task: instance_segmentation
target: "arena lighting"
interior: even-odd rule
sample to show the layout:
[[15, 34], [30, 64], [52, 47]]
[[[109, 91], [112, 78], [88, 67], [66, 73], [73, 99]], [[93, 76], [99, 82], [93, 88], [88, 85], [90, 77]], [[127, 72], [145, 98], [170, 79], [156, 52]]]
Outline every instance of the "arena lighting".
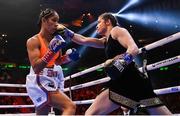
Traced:
[[82, 29], [78, 32], [76, 33], [82, 34], [86, 32], [90, 29], [94, 27], [95, 25], [96, 27], [97, 21], [95, 21], [93, 22], [83, 29]]
[[[95, 26], [96, 26], [97, 22], [98, 21], [95, 21], [93, 22], [86, 27], [77, 32], [79, 34], [83, 34]], [[69, 40], [67, 40], [69, 45], [70, 43], [71, 45], [71, 41]]]
[[66, 67], [62, 68], [63, 71], [67, 71], [70, 70]]
[[140, 13], [142, 14], [138, 13], [140, 14], [136, 13], [124, 13], [120, 14], [114, 14], [115, 16], [126, 19], [130, 21], [137, 22], [142, 22], [146, 24], [150, 22], [152, 22], [152, 20], [155, 20], [155, 17], [153, 16], [148, 15], [150, 16], [146, 15], [148, 14], [144, 14]]
[[98, 69], [95, 71], [99, 72], [102, 72], [103, 70], [103, 68]]
[[145, 12], [147, 13], [138, 12], [140, 13], [136, 12], [129, 13], [113, 14], [116, 16], [130, 21], [135, 23], [140, 24], [149, 28], [154, 28], [160, 31], [171, 31], [171, 29], [179, 29], [177, 25], [179, 21], [178, 17], [176, 17], [176, 14], [172, 12], [167, 12], [167, 10], [165, 14], [165, 12], [161, 12], [153, 11], [151, 12]]
[[[77, 32], [78, 34], [82, 34], [82, 35], [89, 30], [95, 26], [96, 26], [97, 22], [98, 21], [95, 21], [93, 22], [86, 27]], [[68, 44], [71, 44], [71, 41], [67, 39]]]
[[[78, 34], [82, 34], [82, 35], [89, 30], [95, 26], [96, 26], [97, 22], [98, 21], [95, 21], [93, 22], [86, 27], [77, 32]], [[78, 61], [74, 62], [73, 62], [69, 64], [68, 65], [68, 71], [66, 73], [68, 74], [73, 68], [77, 63], [78, 65]], [[82, 57], [82, 55], [85, 51], [87, 47], [88, 46], [82, 46], [77, 49], [77, 50], [80, 54]], [[91, 37], [95, 37], [96, 35], [96, 31], [95, 31], [89, 36]], [[71, 43], [70, 41], [69, 44]]]
[[26, 65], [19, 65], [18, 68], [21, 69], [30, 69], [30, 66]]
[[8, 64], [4, 66], [6, 67], [4, 68], [12, 68], [16, 67], [16, 66], [12, 64]]
[[160, 71], [166, 71], [170, 68], [166, 67], [162, 67], [161, 66]]
[[89, 36], [91, 37], [95, 37], [97, 35], [96, 30]]
[[122, 13], [122, 12], [131, 6], [139, 2], [139, 0], [129, 0], [129, 1], [124, 7], [120, 9], [117, 13], [118, 14]]
[[13, 63], [9, 64], [5, 64], [0, 66], [7, 69], [15, 68], [24, 69], [30, 69], [30, 66], [28, 65], [17, 65]]
[[84, 67], [80, 67], [79, 69], [78, 67], [78, 71], [82, 71], [88, 69]]
[[[84, 53], [87, 47], [88, 46], [80, 46], [82, 47], [78, 48], [79, 53], [82, 54]], [[88, 37], [95, 37], [97, 35], [96, 30]]]

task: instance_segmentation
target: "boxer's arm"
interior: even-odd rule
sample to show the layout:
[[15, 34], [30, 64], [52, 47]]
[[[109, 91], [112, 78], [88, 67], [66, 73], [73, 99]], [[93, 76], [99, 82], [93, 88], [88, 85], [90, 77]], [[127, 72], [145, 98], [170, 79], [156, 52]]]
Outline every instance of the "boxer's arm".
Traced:
[[27, 48], [29, 59], [35, 73], [36, 74], [37, 74], [45, 68], [46, 66], [52, 58], [61, 48], [65, 47], [66, 43], [63, 38], [59, 35], [57, 35], [50, 41], [48, 50], [46, 52], [42, 58], [40, 58], [40, 44], [38, 39], [32, 38], [27, 41]]
[[116, 79], [117, 75], [119, 75], [120, 76], [127, 67], [133, 60], [133, 57], [138, 54], [138, 50], [139, 51], [137, 46], [131, 36], [127, 30], [119, 27], [116, 27], [112, 29], [111, 34], [113, 39], [117, 39], [118, 42], [128, 50], [125, 51], [127, 52], [116, 56], [112, 59], [107, 60], [105, 63], [105, 69], [108, 74], [111, 78], [112, 79]]
[[39, 49], [40, 47], [39, 40], [35, 38], [32, 38], [28, 39], [26, 44], [27, 48], [28, 55], [31, 66], [32, 66], [35, 73], [39, 73], [47, 64], [48, 63], [43, 62], [40, 57], [40, 49]]
[[57, 32], [56, 30], [55, 35], [58, 34], [59, 34], [63, 37], [67, 38], [78, 44], [92, 47], [99, 48], [104, 48], [104, 46], [105, 38], [101, 38], [101, 39], [90, 37], [86, 37], [82, 35], [75, 33], [71, 30], [67, 28], [63, 25], [59, 24], [57, 27]]
[[97, 48], [104, 48], [104, 46], [105, 38], [103, 38], [97, 39], [99, 38], [86, 37], [82, 35], [78, 34], [75, 33], [73, 39], [72, 37], [72, 41], [78, 44], [83, 45], [84, 45]]
[[114, 39], [118, 39], [117, 40], [121, 45], [127, 49], [126, 52], [127, 53], [132, 54], [130, 55], [135, 56], [137, 55], [139, 51], [137, 46], [129, 32], [125, 29], [124, 28], [116, 27], [112, 29], [111, 34]]

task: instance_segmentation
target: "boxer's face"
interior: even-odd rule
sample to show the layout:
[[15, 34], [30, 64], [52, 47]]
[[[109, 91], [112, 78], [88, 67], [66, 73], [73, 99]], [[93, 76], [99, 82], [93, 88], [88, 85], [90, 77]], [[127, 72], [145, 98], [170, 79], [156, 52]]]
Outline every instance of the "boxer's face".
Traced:
[[107, 26], [105, 20], [100, 17], [98, 19], [97, 29], [96, 29], [98, 34], [103, 35], [105, 35], [105, 33], [107, 30]]
[[45, 24], [45, 27], [48, 32], [52, 34], [56, 31], [58, 25], [59, 17], [59, 16], [55, 11], [54, 15], [53, 15], [47, 19], [45, 19], [45, 23], [44, 21]]

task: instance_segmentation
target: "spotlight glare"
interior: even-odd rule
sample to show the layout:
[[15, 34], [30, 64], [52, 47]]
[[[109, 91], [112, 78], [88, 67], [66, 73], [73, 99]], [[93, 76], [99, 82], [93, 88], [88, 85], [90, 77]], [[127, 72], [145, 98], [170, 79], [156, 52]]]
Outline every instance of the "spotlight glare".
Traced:
[[155, 12], [151, 11], [153, 12], [140, 13], [136, 12], [136, 13], [134, 12], [128, 13], [114, 14], [119, 17], [130, 21], [135, 23], [140, 24], [144, 26], [148, 26], [146, 27], [151, 28], [158, 30], [159, 31], [170, 31], [170, 28], [179, 28], [177, 24], [179, 20], [178, 18], [174, 18], [170, 12], [167, 16], [167, 14], [163, 12], [157, 12], [157, 11]]
[[120, 11], [119, 10], [117, 14], [119, 14], [125, 10], [129, 7], [137, 3], [138, 2], [140, 1], [138, 0], [129, 0], [129, 1]]
[[145, 14], [131, 13], [127, 13], [125, 14], [119, 14], [117, 15], [118, 17], [126, 19], [130, 21], [137, 22], [142, 22], [140, 23], [144, 22], [142, 23], [146, 24], [153, 21], [154, 20], [156, 19], [153, 17], [153, 16]]
[[89, 36], [91, 37], [95, 37], [97, 35], [96, 30]]
[[78, 32], [76, 33], [83, 34], [84, 33], [93, 27], [97, 24], [97, 21], [94, 21], [94, 22], [90, 24], [86, 27], [83, 29], [82, 29]]

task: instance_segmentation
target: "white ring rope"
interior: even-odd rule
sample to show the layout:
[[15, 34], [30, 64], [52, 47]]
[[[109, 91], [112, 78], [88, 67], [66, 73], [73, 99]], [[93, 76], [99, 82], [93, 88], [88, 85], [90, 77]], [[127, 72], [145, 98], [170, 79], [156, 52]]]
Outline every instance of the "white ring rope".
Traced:
[[[154, 92], [158, 95], [166, 94], [171, 93], [173, 93], [180, 92], [180, 86], [174, 86], [172, 87], [171, 87], [159, 89], [154, 90]], [[71, 87], [74, 88], [71, 90], [74, 90], [87, 87], [98, 84], [103, 83], [109, 80], [107, 79], [110, 77], [105, 77], [107, 78], [99, 79], [97, 83], [97, 80], [96, 82], [94, 81], [88, 82], [89, 85], [85, 85], [88, 83], [82, 84], [80, 84], [81, 86], [78, 85], [78, 88], [76, 88], [76, 86]], [[26, 93], [10, 93], [2, 92], [4, 93], [0, 92], [0, 96], [28, 96], [28, 94]], [[100, 81], [101, 80], [103, 81]]]
[[154, 91], [157, 95], [161, 95], [171, 93], [175, 93], [180, 92], [180, 86], [173, 86], [175, 87], [171, 87], [159, 89], [154, 90]]
[[[33, 108], [36, 106], [34, 105], [0, 105], [0, 108]], [[95, 100], [93, 99], [89, 99], [91, 100], [87, 100], [73, 101], [73, 102], [78, 105], [86, 104], [90, 104]]]
[[[176, 40], [180, 38], [180, 32], [174, 34], [163, 39], [155, 42], [144, 47], [139, 49], [140, 53], [142, 53], [142, 49], [145, 48], [146, 50], [150, 50], [168, 43]], [[161, 61], [157, 62], [153, 64], [147, 65], [147, 70], [153, 70], [163, 66], [170, 65], [175, 63], [180, 62], [180, 55]], [[75, 90], [78, 89], [95, 85], [103, 83], [108, 81], [111, 79], [108, 77], [107, 77], [93, 81], [82, 84], [76, 85], [71, 87], [71, 90]], [[172, 87], [159, 89], [154, 90], [154, 91], [157, 95], [161, 95], [164, 94], [180, 92], [180, 86], [176, 86]], [[104, 63], [98, 65], [85, 70], [71, 75], [71, 78], [74, 78], [82, 75], [93, 71], [98, 69], [104, 67]], [[29, 108], [34, 107], [34, 105], [0, 105], [0, 108]], [[28, 94], [26, 93], [8, 93], [2, 92], [4, 93], [0, 93], [0, 96], [28, 96]], [[19, 84], [0, 84], [0, 87], [26, 87], [25, 85]], [[95, 100], [93, 99], [89, 99], [91, 100], [87, 100], [73, 101], [73, 102], [77, 104], [90, 104]], [[69, 76], [65, 78], [65, 80], [69, 80], [70, 78], [70, 76]], [[69, 91], [69, 88], [65, 88], [64, 91]], [[142, 73], [142, 68], [140, 68], [139, 69]]]
[[[71, 87], [71, 90], [74, 90], [82, 88], [91, 86], [103, 83], [108, 81], [111, 79], [108, 77], [107, 77], [93, 81], [82, 84], [76, 85]], [[64, 91], [65, 92], [69, 91], [69, 87], [67, 88], [65, 88]]]
[[[152, 70], [158, 68], [162, 66], [164, 66], [172, 64], [179, 62], [180, 62], [180, 55], [174, 57], [161, 61], [148, 65], [147, 66], [147, 70]], [[163, 45], [178, 39], [180, 38], [180, 32], [179, 32], [175, 34], [174, 34], [163, 39], [153, 43], [146, 46], [144, 47], [148, 50], [155, 48], [155, 47]], [[96, 70], [100, 68], [104, 67], [104, 63], [103, 63], [101, 64], [100, 64], [85, 70], [74, 74], [72, 76], [71, 74], [71, 78], [74, 78], [85, 74]], [[0, 84], [0, 87], [25, 87], [25, 85], [17, 84]], [[66, 76], [68, 77], [65, 77], [65, 80], [69, 80], [70, 79], [70, 76]], [[142, 70], [142, 68], [138, 68], [140, 69], [141, 72]], [[142, 49], [141, 47], [140, 50]], [[152, 46], [154, 47], [151, 47]]]
[[0, 108], [31, 108], [35, 107], [35, 105], [0, 105]]
[[[158, 95], [166, 94], [171, 93], [175, 93], [180, 92], [180, 86], [173, 86], [175, 87], [170, 87], [161, 89], [157, 89], [153, 91]], [[34, 107], [34, 105], [0, 105], [0, 108], [30, 108]], [[91, 104], [94, 100], [95, 99], [91, 99], [87, 100], [83, 100], [77, 101], [72, 101], [76, 104], [79, 105], [82, 104], [80, 105], [85, 104]]]
[[139, 53], [142, 53], [142, 49], [145, 48], [146, 50], [150, 50], [155, 48], [158, 47], [159, 47], [166, 44], [174, 41], [180, 39], [180, 32], [179, 32], [177, 33], [176, 33], [167, 37], [164, 38], [160, 40], [150, 44], [144, 47], [139, 49]]
[[88, 99], [90, 100], [86, 100], [74, 101], [73, 102], [78, 105], [85, 104], [90, 104], [95, 100], [93, 99]]
[[[154, 63], [153, 64], [147, 65], [147, 70], [153, 70], [158, 68], [162, 66], [165, 66], [179, 62], [180, 62], [180, 55], [173, 57], [165, 60]], [[71, 87], [72, 90], [79, 89], [84, 87], [88, 87], [94, 85], [106, 82], [110, 80], [110, 78], [108, 77], [106, 77], [104, 78], [90, 82], [89, 82], [82, 84], [76, 85]], [[77, 75], [81, 75], [86, 73], [89, 72], [96, 70], [101, 67], [102, 67], [102, 64], [98, 65], [88, 69], [81, 72], [79, 72], [75, 74], [72, 74], [76, 76], [72, 76], [75, 78]], [[0, 87], [25, 87], [25, 85], [15, 84], [0, 84]], [[64, 90], [65, 92], [70, 90], [68, 89], [70, 88], [65, 88]], [[139, 68], [140, 71], [142, 71], [142, 68]], [[25, 97], [26, 95], [25, 93], [21, 93], [24, 94]], [[15, 93], [14, 95], [16, 96]]]
[[[151, 64], [147, 66], [147, 70], [153, 70], [163, 66], [165, 66], [179, 62], [180, 62], [180, 55], [172, 58], [170, 58], [162, 61], [156, 62], [158, 63]], [[110, 80], [110, 77], [107, 77], [97, 80], [89, 82], [82, 84], [76, 85], [71, 87], [71, 90], [73, 90], [82, 88], [92, 86], [98, 84], [104, 83]], [[65, 88], [64, 90], [65, 92], [70, 90], [68, 89], [70, 88]], [[139, 69], [142, 73], [142, 68], [140, 68]]]
[[[150, 70], [148, 71], [156, 69], [163, 66], [166, 66], [180, 62], [180, 55], [170, 58], [169, 58], [165, 60], [164, 60], [151, 64], [147, 65], [147, 70]], [[138, 69], [141, 71], [142, 73], [142, 67]]]
[[[139, 54], [142, 53], [142, 49], [149, 50], [153, 49], [157, 47], [161, 46], [176, 40], [180, 39], [180, 32], [179, 32], [177, 33], [176, 33], [160, 40], [145, 46], [145, 47], [140, 48], [139, 50]], [[99, 69], [97, 68], [101, 68], [104, 67], [104, 63], [103, 63], [101, 64], [100, 64], [85, 70], [74, 74], [72, 76], [71, 74], [71, 78], [74, 78], [85, 74], [93, 71]], [[66, 76], [68, 77], [65, 77], [65, 80], [69, 80], [70, 79], [70, 76]], [[178, 57], [179, 60], [179, 56], [175, 56]]]
[[[180, 92], [180, 86], [176, 86], [172, 87], [166, 88], [154, 90], [154, 92], [158, 95], [170, 93], [173, 93]], [[76, 103], [79, 104], [77, 103], [84, 104], [91, 104], [94, 100], [95, 99], [91, 99], [89, 100], [75, 101], [75, 103]]]
[[26, 87], [26, 85], [24, 84], [9, 84], [3, 83], [5, 84], [0, 84], [0, 87]]
[[[171, 87], [160, 89], [154, 90], [154, 92], [158, 95], [166, 94], [171, 93], [175, 93], [180, 92], [180, 86], [173, 86], [175, 87]], [[73, 101], [77, 104], [91, 104], [94, 100], [95, 99], [91, 99], [89, 100], [85, 100], [77, 101]]]
[[26, 93], [10, 93], [4, 92], [0, 92], [0, 96], [28, 96], [28, 94]]
[[[100, 68], [104, 67], [104, 63], [100, 64], [90, 68], [83, 71], [81, 71], [72, 75], [71, 74], [71, 78], [74, 78], [85, 74], [96, 70]], [[69, 80], [70, 78], [70, 76], [68, 76], [64, 78], [66, 79], [64, 80]]]
[[[36, 116], [36, 113], [21, 113], [11, 114], [7, 113], [9, 114], [0, 114], [0, 116], [15, 116], [13, 115], [20, 116]], [[48, 116], [52, 116], [54, 115], [49, 115], [48, 113]]]
[[[165, 66], [173, 64], [180, 62], [180, 55], [176, 56], [171, 58], [169, 58], [165, 60], [160, 61], [152, 64], [147, 65], [147, 70], [153, 70], [163, 66]], [[100, 68], [104, 67], [104, 63], [103, 63], [101, 64], [100, 64], [85, 70], [74, 74], [72, 76], [71, 74], [71, 78], [74, 78], [82, 75], [96, 70]], [[70, 76], [69, 76], [65, 77], [65, 80], [69, 80], [70, 79]], [[142, 67], [138, 69], [141, 71], [142, 73]]]

